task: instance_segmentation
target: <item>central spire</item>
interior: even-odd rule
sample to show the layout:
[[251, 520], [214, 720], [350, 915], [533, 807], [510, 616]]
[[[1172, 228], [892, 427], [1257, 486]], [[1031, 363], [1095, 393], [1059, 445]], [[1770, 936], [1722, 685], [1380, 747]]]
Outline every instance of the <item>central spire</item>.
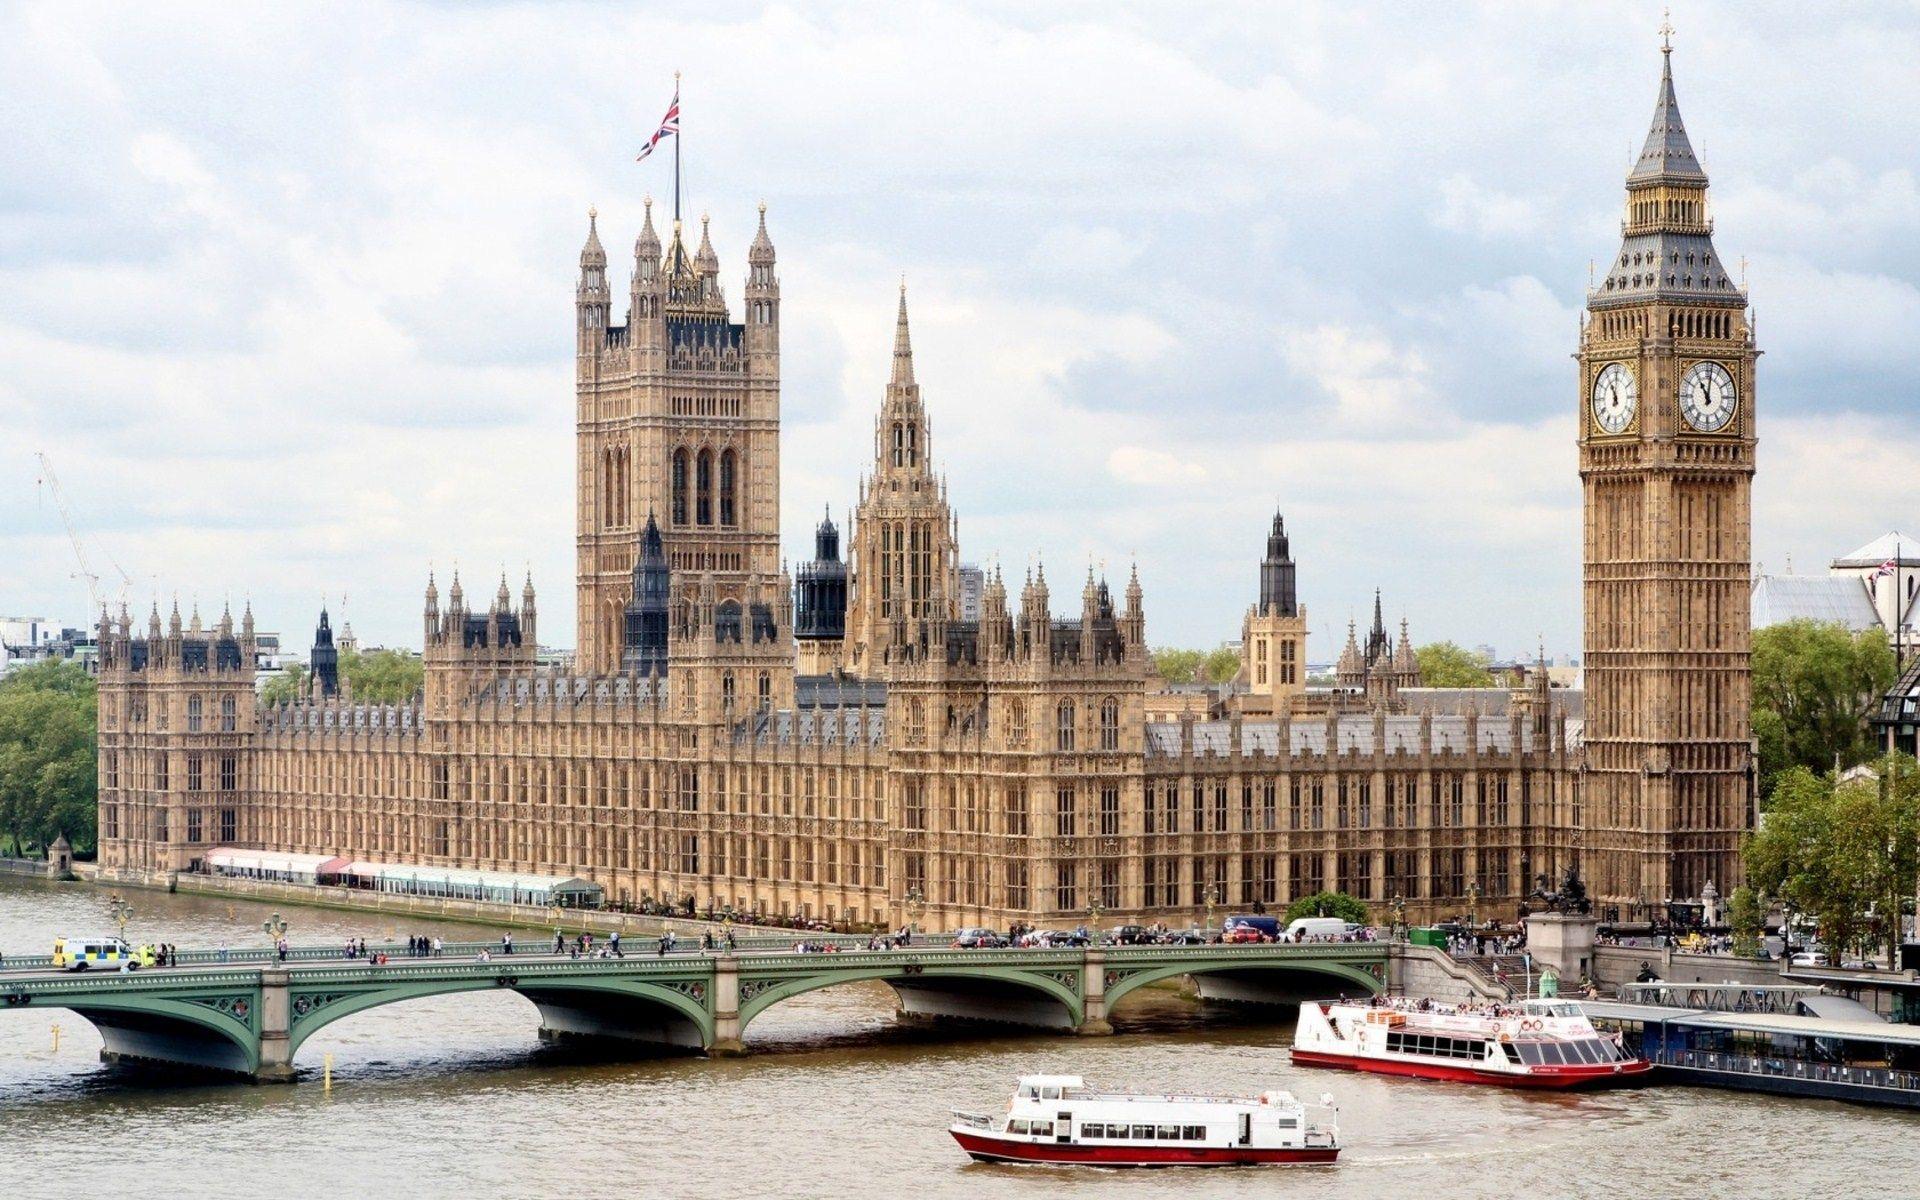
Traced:
[[900, 288], [895, 341], [893, 355], [891, 385], [895, 387], [910, 387], [915, 384], [910, 337], [905, 283], [903, 278]]
[[1629, 186], [1662, 183], [1705, 185], [1708, 179], [1693, 151], [1678, 107], [1673, 80], [1671, 61], [1672, 47], [1669, 39], [1662, 45], [1663, 70], [1653, 118], [1641, 153], [1628, 177]]

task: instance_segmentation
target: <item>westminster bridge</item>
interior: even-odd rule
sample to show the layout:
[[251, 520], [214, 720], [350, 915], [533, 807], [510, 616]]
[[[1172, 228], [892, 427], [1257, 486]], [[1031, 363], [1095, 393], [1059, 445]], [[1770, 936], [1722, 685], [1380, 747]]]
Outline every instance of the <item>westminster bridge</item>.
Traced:
[[70, 1009], [96, 1026], [103, 1039], [102, 1058], [240, 1074], [258, 1081], [291, 1081], [300, 1046], [322, 1027], [354, 1013], [415, 998], [498, 989], [515, 991], [536, 1006], [542, 1037], [616, 1039], [718, 1054], [741, 1053], [743, 1032], [756, 1017], [785, 1000], [818, 989], [873, 979], [890, 985], [904, 1015], [972, 1019], [1090, 1034], [1111, 1033], [1107, 1017], [1114, 1004], [1135, 988], [1180, 976], [1194, 976], [1203, 997], [1278, 1004], [1319, 996], [1377, 994], [1388, 987], [1390, 960], [1408, 947], [1359, 942], [1286, 945], [1110, 946], [1052, 949], [867, 948], [842, 944], [829, 951], [742, 947], [736, 950], [659, 953], [657, 947], [619, 957], [502, 953], [499, 943], [454, 943], [431, 957], [342, 958], [340, 948], [295, 947], [283, 962], [270, 952], [181, 951], [176, 966], [128, 971], [54, 972], [46, 959], [9, 959], [0, 976], [0, 1013], [43, 1007]]

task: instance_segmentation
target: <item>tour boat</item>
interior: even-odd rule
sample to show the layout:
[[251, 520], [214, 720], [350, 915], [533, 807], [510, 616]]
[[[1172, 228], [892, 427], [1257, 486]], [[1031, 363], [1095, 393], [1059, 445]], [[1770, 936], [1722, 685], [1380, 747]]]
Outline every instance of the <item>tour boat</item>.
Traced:
[[984, 1162], [1071, 1164], [1123, 1167], [1333, 1163], [1339, 1153], [1334, 1123], [1309, 1121], [1305, 1106], [1285, 1091], [1270, 1091], [1251, 1098], [1103, 1093], [1091, 1089], [1077, 1076], [1038, 1075], [1021, 1077], [1004, 1118], [956, 1111], [950, 1133], [973, 1159]]
[[1427, 1078], [1527, 1088], [1562, 1089], [1609, 1086], [1638, 1082], [1652, 1069], [1646, 1060], [1626, 1055], [1617, 1039], [1596, 1030], [1577, 1001], [1550, 999], [1525, 1001], [1519, 1005], [1453, 1006], [1402, 1000], [1376, 1000], [1370, 1003], [1325, 1002], [1302, 1004], [1292, 1052], [1293, 1063]]

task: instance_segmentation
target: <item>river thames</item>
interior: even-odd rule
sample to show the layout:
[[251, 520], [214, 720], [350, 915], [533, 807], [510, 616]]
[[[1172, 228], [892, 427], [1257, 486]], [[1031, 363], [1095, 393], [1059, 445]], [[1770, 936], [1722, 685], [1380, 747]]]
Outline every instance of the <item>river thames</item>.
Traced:
[[[1293, 1069], [1286, 1060], [1291, 1016], [1196, 1003], [1167, 990], [1144, 989], [1119, 1006], [1116, 1037], [1082, 1039], [958, 1026], [898, 1027], [885, 985], [863, 984], [801, 995], [751, 1025], [747, 1057], [600, 1061], [540, 1045], [533, 1005], [509, 992], [484, 992], [414, 1001], [354, 1015], [329, 1026], [300, 1049], [297, 1086], [167, 1082], [140, 1069], [103, 1067], [92, 1027], [65, 1009], [0, 1010], [0, 1177], [17, 1196], [311, 1196], [502, 1197], [1173, 1196], [1430, 1197], [1912, 1196], [1920, 1185], [1920, 1116], [1679, 1087], [1565, 1097]], [[1243, 1093], [1281, 1086], [1308, 1100], [1335, 1093], [1345, 1150], [1336, 1168], [1128, 1172], [970, 1164], [945, 1133], [950, 1108], [999, 1109], [1017, 1074], [1043, 1071], [1077, 1073], [1106, 1086]], [[0, 880], [0, 952], [46, 953], [54, 936], [111, 930], [103, 889]], [[134, 940], [171, 940], [183, 946], [260, 945], [266, 905], [131, 890]], [[471, 926], [396, 921], [388, 915], [283, 908], [296, 943], [419, 933], [492, 936]], [[321, 1062], [333, 1054], [333, 1090], [321, 1088]]]

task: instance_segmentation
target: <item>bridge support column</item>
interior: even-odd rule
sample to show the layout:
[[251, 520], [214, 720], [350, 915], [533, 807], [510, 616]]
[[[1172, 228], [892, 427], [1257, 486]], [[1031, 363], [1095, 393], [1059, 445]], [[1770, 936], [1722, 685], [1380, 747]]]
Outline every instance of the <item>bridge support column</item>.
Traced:
[[1114, 1031], [1108, 1019], [1105, 995], [1105, 960], [1103, 951], [1089, 946], [1084, 952], [1082, 974], [1083, 1019], [1073, 1032], [1080, 1035], [1095, 1036], [1111, 1035]]
[[293, 1082], [295, 1075], [293, 1068], [290, 1037], [291, 1011], [288, 970], [282, 969], [265, 969], [261, 973], [261, 992], [259, 1008], [260, 1028], [260, 1053], [259, 1066], [254, 1075], [255, 1082]]
[[739, 966], [737, 958], [730, 952], [716, 959], [711, 1001], [714, 1015], [714, 1036], [707, 1052], [717, 1056], [732, 1056], [745, 1053], [739, 1012], [740, 1000]]

